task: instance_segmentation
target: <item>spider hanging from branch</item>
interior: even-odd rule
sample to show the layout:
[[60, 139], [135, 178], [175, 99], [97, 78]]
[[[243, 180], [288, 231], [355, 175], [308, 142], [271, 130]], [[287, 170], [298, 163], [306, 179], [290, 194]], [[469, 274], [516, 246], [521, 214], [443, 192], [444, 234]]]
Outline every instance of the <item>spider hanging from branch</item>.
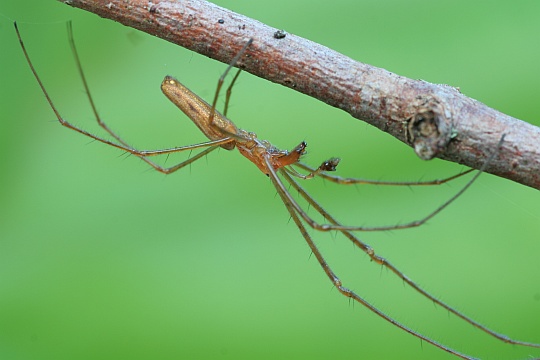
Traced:
[[[161, 85], [162, 92], [193, 121], [209, 140], [203, 143], [157, 150], [138, 150], [132, 147], [106, 124], [99, 116], [90, 92], [75, 45], [71, 24], [68, 22], [68, 35], [74, 58], [96, 120], [101, 127], [116, 140], [111, 141], [95, 135], [63, 119], [47, 92], [30, 59], [16, 24], [15, 28], [25, 57], [43, 93], [61, 125], [97, 141], [114, 147], [137, 156], [161, 173], [170, 174], [194, 162], [220, 147], [227, 150], [238, 149], [241, 154], [254, 164], [270, 179], [290, 215], [313, 254], [331, 282], [341, 294], [361, 304], [380, 317], [406, 332], [447, 352], [464, 359], [472, 358], [411, 329], [407, 326], [398, 322], [369, 303], [354, 291], [345, 286], [329, 265], [307, 231], [306, 226], [321, 231], [336, 231], [344, 235], [355, 246], [367, 254], [373, 262], [385, 267], [424, 297], [478, 329], [502, 341], [510, 344], [540, 348], [540, 344], [530, 343], [511, 339], [484, 326], [428, 293], [387, 260], [377, 255], [373, 249], [358, 238], [353, 232], [360, 231], [378, 231], [402, 229], [420, 226], [439, 213], [460, 196], [476, 180], [483, 170], [478, 171], [456, 194], [423, 218], [403, 224], [373, 227], [343, 225], [327, 211], [300, 185], [300, 181], [320, 177], [338, 184], [367, 184], [407, 186], [438, 185], [470, 173], [472, 169], [441, 180], [417, 182], [388, 182], [351, 178], [344, 178], [330, 174], [339, 164], [339, 158], [331, 158], [324, 161], [316, 168], [300, 162], [307, 145], [303, 141], [290, 151], [280, 150], [265, 140], [261, 140], [253, 133], [238, 128], [227, 116], [227, 112], [232, 89], [241, 71], [236, 73], [227, 89], [223, 114], [216, 111], [216, 104], [226, 76], [235, 65], [241, 67], [242, 56], [248, 56], [250, 46], [257, 46], [252, 39], [246, 40], [244, 45], [232, 60], [218, 81], [212, 104], [208, 104], [173, 77], [166, 76]], [[151, 160], [152, 156], [195, 150], [204, 149], [192, 157], [171, 167], [164, 167]], [[304, 210], [290, 193], [284, 183], [290, 184], [308, 204], [325, 219], [328, 223], [318, 223]], [[484, 168], [497, 152], [495, 151], [485, 164]], [[502, 134], [499, 145], [505, 140]]]

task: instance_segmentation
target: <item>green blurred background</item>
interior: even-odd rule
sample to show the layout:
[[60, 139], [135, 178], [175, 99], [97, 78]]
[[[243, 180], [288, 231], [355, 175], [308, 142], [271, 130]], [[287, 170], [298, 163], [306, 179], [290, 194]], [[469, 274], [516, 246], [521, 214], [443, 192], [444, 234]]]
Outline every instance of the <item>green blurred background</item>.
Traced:
[[[172, 74], [209, 101], [224, 65], [142, 33], [52, 0], [2, 0], [0, 7], [0, 145], [2, 152], [0, 199], [0, 359], [14, 359], [449, 359], [454, 358], [390, 325], [357, 304], [351, 304], [333, 288], [310, 253], [267, 178], [236, 152], [219, 151], [168, 178], [149, 169], [146, 164], [59, 126], [23, 59], [11, 22], [17, 19], [31, 56], [62, 116], [98, 134], [67, 42], [65, 22], [72, 19], [77, 45], [101, 116], [137, 148], [152, 149], [201, 142], [205, 138], [161, 93], [159, 85], [164, 75]], [[512, 116], [540, 125], [538, 94], [540, 54], [540, 1], [372, 1], [362, 0], [257, 2], [244, 0], [218, 4], [268, 24], [321, 43], [358, 60], [407, 76], [460, 87], [462, 92]], [[540, 342], [540, 195], [537, 190], [484, 174], [462, 198], [427, 225], [414, 230], [360, 234], [368, 243], [435, 295], [492, 328], [519, 339]], [[462, 166], [438, 160], [422, 162], [411, 149], [345, 113], [283, 87], [243, 74], [235, 88], [229, 115], [239, 125], [286, 149], [305, 139], [309, 144], [308, 163], [315, 164], [330, 156], [341, 156], [339, 175], [391, 180], [412, 180], [444, 177], [463, 170]], [[418, 295], [335, 234], [318, 234], [313, 236], [344, 281], [364, 297], [410, 327], [463, 352], [487, 359], [513, 359], [540, 356], [540, 351], [502, 344], [465, 324]], [[418, 218], [440, 204], [464, 184], [459, 182], [431, 189], [395, 189], [376, 187], [341, 188], [329, 183], [312, 182], [309, 191], [345, 223], [369, 225], [392, 224]]]

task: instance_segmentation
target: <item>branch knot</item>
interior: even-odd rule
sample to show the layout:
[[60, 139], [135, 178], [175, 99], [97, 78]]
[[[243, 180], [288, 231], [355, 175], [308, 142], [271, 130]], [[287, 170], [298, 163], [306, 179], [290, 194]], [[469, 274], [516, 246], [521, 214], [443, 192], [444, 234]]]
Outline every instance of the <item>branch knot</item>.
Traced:
[[439, 154], [445, 152], [450, 140], [455, 136], [451, 122], [451, 116], [449, 111], [445, 111], [444, 106], [437, 100], [433, 98], [419, 98], [421, 103], [415, 106], [415, 113], [407, 121], [407, 139], [413, 145], [415, 153], [423, 160], [430, 160]]

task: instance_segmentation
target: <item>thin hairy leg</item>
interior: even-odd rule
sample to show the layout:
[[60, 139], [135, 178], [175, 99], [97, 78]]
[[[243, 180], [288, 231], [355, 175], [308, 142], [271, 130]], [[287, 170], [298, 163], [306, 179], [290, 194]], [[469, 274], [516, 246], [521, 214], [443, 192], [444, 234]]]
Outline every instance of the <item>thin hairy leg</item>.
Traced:
[[[354, 245], [363, 251], [376, 263], [385, 267], [422, 295], [443, 308], [462, 319], [473, 326], [498, 339], [506, 343], [531, 347], [540, 348], [540, 344], [530, 343], [512, 339], [505, 335], [496, 332], [479, 323], [438, 299], [423, 289], [411, 279], [393, 265], [386, 259], [375, 254], [374, 250], [369, 246], [360, 240], [354, 235], [348, 231], [341, 230], [340, 232], [346, 236]], [[334, 217], [329, 213], [314, 199], [307, 192], [304, 188], [285, 171], [280, 171], [284, 177], [313, 208], [334, 225], [340, 225]]]
[[317, 260], [329, 279], [342, 295], [355, 301], [361, 304], [377, 315], [400, 329], [449, 353], [461, 358], [470, 360], [475, 359], [450, 348], [417, 332], [398, 322], [375, 307], [354, 292], [343, 285], [340, 279], [332, 270], [322, 255], [305, 228], [297, 213], [296, 209], [289, 200], [290, 196], [287, 191], [283, 186], [276, 172], [272, 167], [267, 156], [265, 159], [268, 166], [270, 178], [293, 220], [300, 231]]
[[[349, 185], [354, 184], [368, 184], [377, 185], [400, 186], [426, 186], [443, 184], [472, 172], [475, 169], [470, 169], [446, 178], [426, 181], [385, 181], [356, 178], [346, 178], [322, 172], [317, 172], [317, 175], [325, 179], [333, 182], [339, 184]], [[300, 162], [293, 165], [307, 171], [316, 172], [315, 168]]]
[[[205, 142], [197, 144], [158, 150], [137, 150], [132, 148], [108, 127], [100, 118], [98, 114], [87, 84], [74, 43], [72, 31], [70, 22], [68, 25], [68, 30], [70, 41], [76, 62], [90, 103], [98, 124], [116, 139], [120, 144], [104, 139], [78, 127], [63, 119], [46, 90], [29, 56], [24, 44], [16, 23], [14, 23], [16, 31], [22, 50], [31, 70], [56, 117], [61, 125], [88, 137], [100, 142], [140, 157], [158, 171], [167, 174], [171, 173], [189, 164], [207, 154], [220, 145], [233, 141], [232, 139], [227, 138]], [[147, 156], [151, 156], [167, 154], [200, 148], [204, 148], [208, 148], [192, 158], [171, 167], [163, 167], [145, 158]]]

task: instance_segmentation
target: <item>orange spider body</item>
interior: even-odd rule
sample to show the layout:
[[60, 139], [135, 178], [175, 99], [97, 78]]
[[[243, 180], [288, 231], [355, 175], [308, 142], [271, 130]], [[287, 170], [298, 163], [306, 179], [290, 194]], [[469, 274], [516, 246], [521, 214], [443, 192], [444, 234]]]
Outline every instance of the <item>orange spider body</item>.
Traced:
[[264, 174], [269, 175], [269, 171], [265, 159], [268, 158], [274, 170], [297, 163], [304, 152], [307, 145], [304, 140], [290, 152], [286, 150], [280, 150], [267, 141], [258, 139], [255, 133], [246, 131], [237, 127], [233, 122], [216, 110], [215, 109], [212, 117], [210, 113], [212, 107], [205, 101], [197, 95], [192, 92], [177, 80], [170, 76], [166, 76], [161, 85], [162, 92], [181, 110], [185, 113], [190, 113], [194, 115], [191, 118], [198, 128], [211, 140], [219, 140], [229, 137], [231, 141], [221, 145], [224, 149], [231, 150], [237, 147], [240, 153], [257, 166]]

